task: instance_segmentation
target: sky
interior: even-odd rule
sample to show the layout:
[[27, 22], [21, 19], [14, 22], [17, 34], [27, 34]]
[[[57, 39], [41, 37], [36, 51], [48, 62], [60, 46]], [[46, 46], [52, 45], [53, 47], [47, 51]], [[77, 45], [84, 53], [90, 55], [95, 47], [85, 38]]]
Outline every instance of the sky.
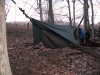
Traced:
[[[6, 21], [8, 22], [19, 21], [29, 21], [29, 19], [28, 19], [24, 16], [22, 12], [20, 12], [20, 11], [17, 6], [18, 6], [24, 9], [25, 11], [29, 16], [39, 20], [40, 18], [38, 12], [39, 14], [39, 12], [36, 0], [15, 0], [17, 4], [18, 5], [14, 5], [11, 1], [12, 0], [6, 0], [6, 11], [7, 13], [9, 8], [9, 13], [8, 13]], [[54, 2], [53, 10], [54, 8], [54, 13], [56, 13], [55, 18], [56, 16], [55, 20], [69, 21], [67, 17], [65, 16], [60, 16], [63, 15], [68, 15], [68, 9], [67, 5], [66, 0], [64, 1], [60, 1], [59, 3], [59, 1], [55, 3]], [[76, 19], [76, 22], [80, 22], [83, 12], [83, 5], [79, 2], [77, 2], [76, 5], [76, 17], [79, 19]], [[100, 13], [99, 15], [100, 12], [99, 7], [100, 9], [100, 5], [99, 4], [94, 1], [96, 0], [93, 0], [95, 5], [94, 4], [95, 20], [94, 18], [95, 23], [98, 23], [100, 20]], [[42, 3], [43, 9], [46, 10], [46, 6], [47, 8], [46, 3], [46, 2], [42, 0]], [[91, 16], [91, 11], [89, 7], [89, 15]], [[72, 4], [71, 2], [71, 6], [72, 8]], [[46, 12], [44, 10], [44, 12], [45, 14]], [[70, 10], [73, 11], [73, 9]], [[71, 13], [72, 15], [74, 14], [72, 13]], [[45, 17], [47, 16], [45, 15], [44, 15]], [[36, 9], [38, 10], [33, 10]], [[32, 6], [32, 10], [31, 8]], [[91, 21], [91, 17], [90, 18]], [[59, 15], [60, 14], [62, 15]], [[81, 18], [78, 18], [79, 17]]]
[[[6, 20], [7, 22], [13, 22], [13, 21], [28, 21], [28, 20], [18, 8], [17, 5], [14, 4], [10, 1], [8, 2], [8, 5], [7, 8], [8, 8], [6, 12], [8, 12], [9, 9], [9, 12], [7, 16], [7, 19]], [[18, 5], [23, 8], [25, 8], [24, 4], [20, 3], [20, 2], [18, 2]], [[8, 7], [9, 6], [9, 7]]]

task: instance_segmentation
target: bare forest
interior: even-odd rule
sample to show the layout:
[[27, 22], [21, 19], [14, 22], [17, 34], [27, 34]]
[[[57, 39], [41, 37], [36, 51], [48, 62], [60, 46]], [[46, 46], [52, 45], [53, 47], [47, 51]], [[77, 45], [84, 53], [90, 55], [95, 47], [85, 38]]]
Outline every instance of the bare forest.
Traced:
[[[13, 0], [7, 0], [5, 1], [6, 19], [6, 28], [7, 48], [9, 60], [9, 62], [11, 69], [12, 75], [100, 75], [100, 15], [97, 14], [100, 13], [100, 10], [97, 8], [100, 8], [100, 1], [98, 0], [19, 0], [21, 1]], [[31, 18], [32, 20], [32, 18], [43, 22], [45, 24], [50, 23], [48, 24], [56, 25], [54, 24], [62, 26], [65, 25], [69, 25], [71, 28], [71, 30], [75, 39], [79, 44], [78, 46], [73, 46], [75, 45], [70, 44], [65, 47], [61, 48], [49, 48], [44, 45], [43, 42], [38, 43], [37, 45], [33, 46], [34, 44], [35, 39], [34, 38], [35, 27], [32, 26], [39, 23], [32, 23]], [[80, 36], [78, 32], [80, 28], [86, 32], [90, 32], [90, 36], [88, 40], [87, 41], [86, 34], [84, 36], [84, 41], [79, 41], [81, 40], [79, 36]], [[16, 21], [22, 18], [21, 17], [17, 18], [19, 14], [18, 11], [26, 18], [29, 20], [25, 21]], [[11, 13], [12, 9], [10, 8], [14, 8], [13, 12], [14, 12], [11, 16]], [[37, 29], [40, 26], [36, 26]], [[12, 20], [8, 22], [11, 18]], [[2, 72], [0, 75], [3, 75]], [[13, 16], [14, 13], [14, 18]]]

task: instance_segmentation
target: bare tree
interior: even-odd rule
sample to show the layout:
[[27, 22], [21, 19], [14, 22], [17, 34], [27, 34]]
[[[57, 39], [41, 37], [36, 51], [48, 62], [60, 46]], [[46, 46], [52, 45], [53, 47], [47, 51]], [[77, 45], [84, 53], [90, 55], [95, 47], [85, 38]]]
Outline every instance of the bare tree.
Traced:
[[49, 22], [54, 24], [54, 17], [52, 5], [52, 0], [49, 0], [49, 11], [48, 12]]
[[73, 14], [74, 26], [75, 28], [75, 1], [77, 0], [72, 0], [73, 2]]
[[92, 0], [90, 0], [91, 7], [92, 13], [92, 40], [94, 37], [94, 13]]
[[12, 75], [9, 63], [8, 53], [7, 50], [7, 46], [6, 35], [6, 31], [5, 18], [5, 14], [6, 16], [5, 11], [5, 0], [0, 0], [0, 75]]
[[42, 11], [41, 0], [39, 0], [39, 4], [40, 12], [40, 18], [42, 22], [43, 20], [43, 16]]
[[81, 0], [78, 0], [83, 6], [84, 4]]
[[68, 4], [69, 16], [70, 24], [72, 28], [72, 22], [71, 15], [70, 4], [69, 0], [66, 0]]
[[89, 24], [88, 11], [89, 5], [88, 4], [88, 0], [84, 0], [84, 28], [85, 30], [89, 30]]

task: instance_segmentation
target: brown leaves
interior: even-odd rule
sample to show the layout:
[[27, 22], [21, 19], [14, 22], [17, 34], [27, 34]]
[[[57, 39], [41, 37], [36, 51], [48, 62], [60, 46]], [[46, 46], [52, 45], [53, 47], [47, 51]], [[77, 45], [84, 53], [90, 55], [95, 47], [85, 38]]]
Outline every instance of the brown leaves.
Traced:
[[[32, 36], [26, 36], [28, 35], [32, 35], [32, 33], [28, 33], [24, 32], [19, 33], [19, 32], [16, 34], [12, 32], [7, 35], [8, 43], [8, 50], [10, 61], [11, 66], [13, 74], [14, 75], [89, 75], [96, 74], [100, 72], [100, 61], [97, 60], [99, 59], [96, 59], [88, 54], [84, 53], [83, 53], [76, 48], [69, 47], [69, 46], [65, 48], [60, 49], [54, 49], [46, 48], [42, 43], [38, 44], [36, 49], [33, 49], [32, 43], [33, 45], [33, 40]], [[92, 49], [94, 49], [90, 47], [84, 49], [88, 50]], [[94, 48], [100, 51], [100, 48], [98, 47], [96, 47]]]

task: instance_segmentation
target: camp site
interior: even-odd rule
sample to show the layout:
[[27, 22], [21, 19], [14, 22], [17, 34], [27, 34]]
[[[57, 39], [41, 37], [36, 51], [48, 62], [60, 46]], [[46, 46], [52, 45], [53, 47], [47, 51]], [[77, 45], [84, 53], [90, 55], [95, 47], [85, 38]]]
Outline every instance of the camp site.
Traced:
[[[99, 11], [100, 5], [100, 1], [98, 0], [6, 0], [5, 2], [6, 18], [5, 16], [6, 21], [5, 22], [6, 30], [7, 48], [8, 56], [9, 60], [9, 66], [12, 75], [100, 75], [100, 13], [100, 9]], [[2, 37], [0, 34], [0, 42], [2, 41], [1, 38]], [[0, 71], [0, 75], [4, 75], [1, 73]], [[0, 50], [1, 48], [1, 43], [0, 45]], [[4, 27], [2, 26], [0, 26], [0, 27]]]

